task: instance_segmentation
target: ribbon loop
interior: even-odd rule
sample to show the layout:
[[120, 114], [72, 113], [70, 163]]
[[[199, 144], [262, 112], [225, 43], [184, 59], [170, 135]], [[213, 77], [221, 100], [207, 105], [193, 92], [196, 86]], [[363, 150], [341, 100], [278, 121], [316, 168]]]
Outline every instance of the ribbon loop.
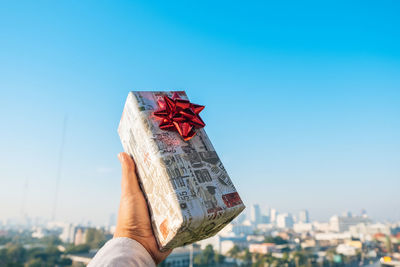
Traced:
[[199, 114], [205, 107], [205, 106], [194, 104], [187, 100], [180, 99], [178, 94], [174, 93], [172, 97], [164, 96], [164, 103], [160, 102], [159, 103], [161, 110], [155, 111], [153, 114], [157, 117], [162, 119], [159, 125], [160, 129], [165, 130], [174, 130], [178, 132], [183, 138], [186, 141], [190, 140], [196, 133], [195, 129], [202, 128], [206, 125], [200, 117]]

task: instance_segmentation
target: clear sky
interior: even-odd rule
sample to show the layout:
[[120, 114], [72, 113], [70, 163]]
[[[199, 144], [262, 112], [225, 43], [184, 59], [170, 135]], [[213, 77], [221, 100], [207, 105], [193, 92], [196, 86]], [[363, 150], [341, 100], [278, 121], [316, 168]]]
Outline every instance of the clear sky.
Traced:
[[283, 212], [294, 212], [307, 207], [312, 219], [328, 219], [331, 215], [348, 210], [357, 213], [364, 207], [372, 218], [400, 220], [400, 5], [398, 1], [278, 1], [244, 1], [164, 1], [158, 5], [146, 1], [0, 1], [0, 220], [20, 216], [23, 210], [30, 216], [50, 217], [53, 205], [63, 118], [68, 115], [62, 172], [56, 218], [60, 220], [106, 222], [110, 213], [117, 212], [120, 189], [120, 167], [116, 156], [121, 149], [117, 128], [125, 99], [130, 90], [186, 90], [192, 102], [207, 105], [201, 116], [207, 124], [206, 130], [246, 204], [260, 203], [264, 207], [274, 207]]

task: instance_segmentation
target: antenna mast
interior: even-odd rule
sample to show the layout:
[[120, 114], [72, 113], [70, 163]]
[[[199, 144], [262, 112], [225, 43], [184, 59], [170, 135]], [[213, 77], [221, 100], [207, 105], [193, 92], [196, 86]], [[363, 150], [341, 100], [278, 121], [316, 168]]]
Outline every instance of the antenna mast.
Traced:
[[62, 135], [61, 144], [59, 154], [57, 171], [56, 178], [56, 184], [54, 201], [53, 206], [52, 214], [51, 218], [53, 222], [54, 221], [56, 217], [57, 206], [59, 190], [59, 186], [62, 170], [62, 165], [64, 148], [65, 138], [67, 122], [67, 115], [65, 115], [64, 118], [63, 122]]

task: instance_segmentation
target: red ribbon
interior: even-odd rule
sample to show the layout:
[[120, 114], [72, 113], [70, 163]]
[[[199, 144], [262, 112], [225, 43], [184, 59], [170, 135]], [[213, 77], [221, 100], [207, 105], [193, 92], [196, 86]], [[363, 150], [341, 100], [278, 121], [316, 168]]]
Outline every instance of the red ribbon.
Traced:
[[200, 117], [199, 114], [205, 107], [205, 106], [194, 104], [189, 102], [188, 100], [180, 99], [178, 94], [174, 93], [172, 97], [164, 96], [164, 103], [160, 102], [159, 103], [161, 110], [155, 111], [154, 114], [157, 117], [162, 119], [159, 125], [160, 129], [167, 130], [177, 131], [183, 138], [186, 141], [190, 140], [196, 133], [195, 129], [202, 128], [206, 125]]

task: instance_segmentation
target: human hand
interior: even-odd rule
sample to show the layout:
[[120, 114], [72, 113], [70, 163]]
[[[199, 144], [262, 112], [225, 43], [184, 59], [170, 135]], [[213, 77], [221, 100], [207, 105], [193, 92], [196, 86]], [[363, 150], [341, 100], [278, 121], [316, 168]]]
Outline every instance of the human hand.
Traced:
[[126, 153], [119, 153], [118, 157], [121, 163], [122, 169], [122, 180], [121, 184], [122, 190], [116, 230], [115, 229], [114, 237], [127, 237], [135, 240], [141, 244], [149, 253], [157, 265], [161, 262], [170, 254], [172, 250], [164, 252], [160, 251], [154, 235], [152, 229], [150, 218], [146, 201], [138, 183], [136, 172], [135, 164], [132, 158]]

